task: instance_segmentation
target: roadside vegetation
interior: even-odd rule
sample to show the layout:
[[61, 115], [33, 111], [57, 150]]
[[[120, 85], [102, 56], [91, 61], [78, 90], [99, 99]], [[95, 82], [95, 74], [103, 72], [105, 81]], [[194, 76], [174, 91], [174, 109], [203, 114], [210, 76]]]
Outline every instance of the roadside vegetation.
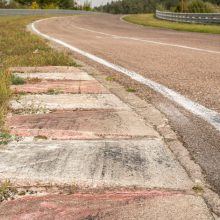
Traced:
[[90, 1], [85, 1], [83, 5], [77, 3], [77, 1], [71, 0], [11, 0], [9, 1], [5, 0], [0, 0], [0, 8], [15, 8], [34, 9], [63, 9], [80, 10], [84, 10], [88, 11], [91, 10], [91, 5]]
[[11, 17], [0, 17], [0, 83], [0, 131], [2, 131], [4, 126], [4, 118], [7, 112], [8, 104], [9, 99], [11, 95], [10, 88], [10, 84], [23, 84], [26, 82], [24, 80], [18, 77], [11, 76], [8, 70], [10, 67], [21, 66], [44, 66], [49, 65], [72, 66], [76, 66], [76, 64], [67, 54], [63, 52], [59, 52], [51, 48], [47, 45], [46, 41], [31, 33], [26, 31], [26, 26], [33, 21], [42, 18], [38, 16], [33, 17], [25, 16], [15, 16]]
[[218, 25], [213, 25], [197, 24], [193, 24], [181, 23], [169, 21], [162, 20], [155, 18], [153, 14], [138, 14], [136, 15], [129, 15], [124, 17], [123, 19], [126, 21], [137, 24], [145, 26], [155, 27], [160, 28], [164, 28], [176, 30], [181, 31], [200, 32], [205, 33], [220, 34], [220, 26]]
[[156, 9], [163, 11], [183, 12], [202, 13], [220, 12], [220, 1], [218, 0], [164, 0], [121, 0], [117, 1], [113, 1], [103, 6], [97, 7], [96, 10], [109, 13], [116, 14], [128, 14], [149, 13], [154, 13]]
[[[10, 89], [10, 77], [7, 71], [1, 70], [0, 68], [0, 128], [3, 128], [4, 122], [4, 118], [7, 112], [8, 104], [9, 99], [11, 94]], [[0, 142], [4, 139], [5, 139], [4, 137], [0, 136]], [[3, 132], [1, 129], [0, 131]]]

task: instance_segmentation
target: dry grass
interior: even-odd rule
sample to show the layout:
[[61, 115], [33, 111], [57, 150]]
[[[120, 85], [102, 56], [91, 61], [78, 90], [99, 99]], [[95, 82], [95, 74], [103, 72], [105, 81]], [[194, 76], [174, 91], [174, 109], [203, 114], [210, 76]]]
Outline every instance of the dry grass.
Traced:
[[33, 66], [56, 65], [60, 65], [75, 66], [76, 64], [68, 55], [62, 52], [58, 52], [51, 48], [47, 45], [45, 40], [42, 39], [37, 36], [26, 31], [26, 26], [33, 21], [43, 17], [35, 17], [23, 16], [14, 17], [0, 17], [0, 31], [1, 29], [0, 36], [0, 62], [3, 67], [20, 66]]
[[10, 88], [10, 76], [8, 72], [0, 69], [0, 132], [3, 132], [4, 119], [7, 112], [8, 107], [8, 102], [11, 95]]
[[4, 117], [7, 111], [7, 104], [10, 97], [10, 76], [7, 70], [9, 67], [22, 66], [44, 66], [49, 65], [72, 66], [76, 66], [76, 63], [68, 55], [63, 52], [58, 52], [51, 48], [47, 45], [46, 41], [31, 33], [26, 31], [26, 26], [35, 20], [42, 18], [42, 16], [15, 16], [11, 17], [0, 17], [0, 128], [2, 131], [3, 127]]
[[204, 33], [220, 34], [220, 27], [219, 25], [215, 25], [195, 24], [191, 24], [175, 22], [162, 20], [155, 18], [153, 14], [137, 14], [135, 15], [129, 15], [124, 17], [123, 19], [129, 22], [145, 26], [149, 26], [154, 27], [171, 29], [181, 31], [199, 32]]

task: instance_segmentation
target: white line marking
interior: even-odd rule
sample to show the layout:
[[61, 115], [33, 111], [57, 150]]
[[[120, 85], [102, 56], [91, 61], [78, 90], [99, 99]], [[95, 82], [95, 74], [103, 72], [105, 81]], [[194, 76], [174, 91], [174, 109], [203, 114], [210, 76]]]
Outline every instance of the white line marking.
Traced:
[[160, 84], [149, 79], [145, 78], [141, 75], [133, 71], [130, 71], [127, 69], [118, 65], [113, 64], [109, 62], [90, 53], [88, 53], [62, 41], [58, 39], [51, 37], [48, 35], [43, 33], [36, 29], [35, 24], [43, 20], [39, 20], [31, 24], [32, 30], [38, 34], [39, 35], [47, 39], [63, 46], [90, 59], [101, 64], [119, 72], [120, 72], [128, 76], [132, 79], [136, 81], [149, 87], [155, 91], [158, 92], [169, 99], [170, 100], [178, 104], [187, 110], [205, 120], [219, 131], [220, 131], [220, 114], [201, 105], [168, 88]]
[[188, 49], [198, 51], [211, 53], [220, 54], [220, 51], [217, 51], [205, 49], [192, 47], [176, 44], [172, 44], [160, 42], [158, 41], [154, 41], [143, 39], [131, 37], [125, 37], [118, 35], [114, 35], [102, 32], [96, 31], [90, 29], [78, 27], [79, 26], [72, 25], [72, 27], [82, 30], [88, 31], [89, 32], [101, 34], [107, 36], [108, 36], [119, 39], [123, 39], [137, 41], [153, 44], [156, 44], [164, 46], [179, 47], [177, 48]]

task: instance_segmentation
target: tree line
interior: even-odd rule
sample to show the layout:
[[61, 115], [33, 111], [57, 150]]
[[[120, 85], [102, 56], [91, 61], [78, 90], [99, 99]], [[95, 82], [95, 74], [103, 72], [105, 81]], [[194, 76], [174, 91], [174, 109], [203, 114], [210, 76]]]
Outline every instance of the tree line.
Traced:
[[205, 1], [201, 0], [121, 0], [117, 1], [112, 1], [112, 2], [102, 6], [94, 8], [98, 11], [100, 11], [115, 14], [127, 14], [146, 13], [150, 13], [155, 12], [156, 9], [160, 10], [178, 12], [207, 13], [216, 12], [220, 12], [220, 0], [209, 0]]
[[89, 1], [86, 1], [83, 5], [79, 5], [73, 0], [10, 0], [9, 2], [5, 0], [0, 0], [0, 8], [26, 8], [39, 9], [37, 8], [46, 9], [66, 9], [85, 10], [91, 10], [91, 5]]

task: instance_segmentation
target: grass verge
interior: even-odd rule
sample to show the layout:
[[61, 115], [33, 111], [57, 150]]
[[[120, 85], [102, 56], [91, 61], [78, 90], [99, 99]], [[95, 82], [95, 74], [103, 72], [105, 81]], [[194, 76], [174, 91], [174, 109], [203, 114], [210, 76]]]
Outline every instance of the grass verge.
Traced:
[[145, 26], [157, 27], [162, 28], [171, 29], [181, 31], [198, 32], [205, 33], [220, 34], [220, 27], [219, 25], [215, 25], [195, 24], [191, 24], [175, 22], [162, 20], [155, 18], [153, 14], [137, 14], [135, 15], [129, 15], [124, 17], [123, 19], [126, 21], [137, 24]]
[[2, 69], [2, 71], [0, 68], [0, 132], [5, 132], [3, 131], [4, 123], [4, 119], [7, 113], [8, 106], [8, 102], [10, 98], [11, 94], [10, 89], [10, 74], [6, 71]]
[[7, 70], [9, 67], [22, 66], [46, 66], [50, 65], [65, 66], [76, 66], [76, 64], [67, 54], [63, 52], [59, 52], [53, 49], [48, 46], [46, 41], [37, 36], [26, 31], [26, 27], [29, 23], [42, 18], [46, 16], [20, 16], [4, 17], [0, 17], [0, 82], [0, 132], [3, 128], [4, 122], [4, 118], [6, 114], [7, 110], [7, 104], [10, 97], [10, 78], [16, 84], [22, 84], [21, 80], [16, 78], [11, 77]]

